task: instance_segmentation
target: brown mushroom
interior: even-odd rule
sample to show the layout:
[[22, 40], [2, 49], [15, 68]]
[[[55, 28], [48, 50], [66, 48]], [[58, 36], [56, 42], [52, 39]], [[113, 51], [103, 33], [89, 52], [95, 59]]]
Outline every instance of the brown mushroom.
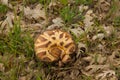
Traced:
[[53, 30], [46, 31], [39, 35], [35, 41], [34, 47], [35, 49], [36, 56], [42, 61], [48, 62], [61, 61], [63, 63], [67, 63], [71, 57], [70, 58], [70, 54], [73, 54], [75, 51], [76, 47], [74, 42], [70, 34], [66, 32], [59, 30], [55, 30], [57, 29]]

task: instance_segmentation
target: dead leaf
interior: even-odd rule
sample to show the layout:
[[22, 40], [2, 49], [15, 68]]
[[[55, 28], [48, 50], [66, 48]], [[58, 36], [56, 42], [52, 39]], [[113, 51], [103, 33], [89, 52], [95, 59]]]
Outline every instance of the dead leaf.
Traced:
[[82, 12], [88, 9], [88, 6], [83, 5], [79, 5], [81, 6], [77, 6], [79, 7], [79, 11]]
[[59, 17], [56, 18], [52, 20], [53, 24], [47, 27], [48, 30], [55, 29], [59, 28], [64, 26], [63, 20]]
[[115, 71], [111, 70], [106, 70], [108, 71], [102, 71], [102, 73], [99, 73], [96, 77], [97, 80], [118, 80], [116, 76]]
[[78, 70], [72, 70], [72, 71], [69, 77], [71, 77], [71, 79], [76, 80], [76, 79], [80, 73], [80, 71]]
[[104, 33], [98, 33], [98, 34], [93, 36], [92, 39], [92, 40], [96, 40], [97, 39], [102, 40], [104, 37], [105, 36]]
[[26, 76], [23, 76], [18, 79], [19, 80], [27, 80]]
[[0, 71], [3, 72], [4, 72], [5, 68], [3, 63], [0, 63]]
[[88, 10], [85, 15], [84, 23], [85, 25], [85, 31], [88, 31], [89, 27], [90, 27], [95, 23], [92, 21], [95, 16], [96, 15], [94, 15], [92, 10]]
[[9, 29], [13, 27], [14, 18], [14, 14], [10, 12], [9, 11], [6, 15], [7, 17], [1, 24], [1, 29], [5, 31], [3, 32], [5, 33], [9, 32]]
[[113, 26], [111, 25], [112, 26], [107, 26], [103, 25], [105, 33], [105, 37], [110, 37], [114, 32], [115, 31]]
[[[71, 24], [70, 29], [69, 27], [70, 32], [72, 32], [78, 39], [80, 36], [81, 35], [85, 32], [84, 31], [80, 26], [81, 25], [75, 24]], [[75, 28], [72, 28], [73, 27]]]
[[90, 65], [86, 67], [85, 67], [83, 71], [82, 69], [82, 73], [88, 76], [93, 75], [98, 72], [102, 71], [103, 70], [109, 69], [109, 65]]
[[107, 63], [108, 61], [108, 63], [113, 65], [114, 66], [119, 67], [120, 65], [120, 58], [118, 57], [119, 58], [115, 57], [119, 55], [119, 51], [118, 50], [114, 50], [116, 51], [113, 51], [112, 55], [108, 57]]
[[83, 53], [87, 52], [87, 45], [81, 42], [79, 42], [77, 48], [78, 48], [76, 52], [77, 52], [76, 58], [77, 56], [77, 59], [80, 55], [81, 54], [85, 54]]
[[29, 8], [31, 7], [27, 7], [25, 8], [24, 6], [24, 16], [28, 19], [42, 20], [45, 20], [46, 18], [46, 16], [44, 8], [41, 7], [43, 6], [39, 4], [33, 9]]
[[8, 0], [1, 0], [1, 3], [5, 5], [8, 5]]
[[13, 7], [9, 2], [8, 4], [8, 0], [0, 0], [1, 3], [12, 9]]

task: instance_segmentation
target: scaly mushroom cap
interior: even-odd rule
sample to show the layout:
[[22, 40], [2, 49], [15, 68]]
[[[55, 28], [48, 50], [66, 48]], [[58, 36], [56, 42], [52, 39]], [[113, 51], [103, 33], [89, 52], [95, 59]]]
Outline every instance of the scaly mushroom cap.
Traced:
[[69, 33], [59, 30], [49, 30], [51, 31], [46, 31], [39, 35], [35, 42], [34, 46], [35, 48], [36, 56], [41, 60], [47, 62], [52, 62], [60, 60], [60, 61], [64, 63], [68, 62], [68, 61], [70, 58], [70, 54], [71, 54], [75, 51], [76, 47], [73, 40], [72, 39], [71, 35]]

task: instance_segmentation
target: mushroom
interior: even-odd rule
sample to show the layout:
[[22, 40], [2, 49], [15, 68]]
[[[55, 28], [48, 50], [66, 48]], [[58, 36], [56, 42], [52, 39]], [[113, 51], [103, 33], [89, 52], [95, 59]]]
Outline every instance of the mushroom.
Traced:
[[35, 49], [35, 53], [38, 58], [42, 61], [47, 62], [53, 62], [58, 61], [62, 63], [66, 63], [69, 62], [70, 58], [71, 60], [70, 54], [73, 54], [75, 52], [76, 48], [76, 46], [73, 40], [71, 35], [69, 33], [56, 29], [54, 30], [50, 30], [46, 31], [39, 35], [35, 41], [34, 47]]

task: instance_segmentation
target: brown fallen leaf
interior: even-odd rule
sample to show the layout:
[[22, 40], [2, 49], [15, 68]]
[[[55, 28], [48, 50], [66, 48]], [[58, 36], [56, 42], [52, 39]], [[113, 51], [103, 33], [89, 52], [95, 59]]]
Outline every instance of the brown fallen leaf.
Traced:
[[6, 14], [7, 18], [2, 22], [1, 23], [1, 28], [4, 32], [5, 33], [9, 32], [9, 29], [13, 27], [14, 18], [14, 14], [10, 12], [9, 12]]
[[118, 78], [116, 76], [115, 71], [111, 70], [106, 70], [108, 71], [103, 71], [100, 73], [96, 75], [96, 80], [118, 80]]
[[28, 19], [30, 19], [41, 20], [41, 19], [44, 20], [46, 19], [46, 16], [44, 8], [41, 7], [43, 6], [39, 4], [33, 9], [31, 9], [31, 8], [27, 6], [28, 7], [24, 7], [24, 16]]
[[3, 63], [0, 63], [0, 71], [3, 72], [4, 72], [5, 68]]
[[8, 5], [8, 0], [1, 0], [2, 5], [3, 4]]
[[95, 15], [93, 12], [93, 10], [88, 10], [85, 15], [85, 19], [83, 20], [85, 25], [85, 31], [89, 31], [89, 30], [92, 26], [94, 23], [92, 20], [94, 19]]
[[64, 26], [63, 20], [59, 17], [56, 18], [52, 20], [53, 24], [47, 27], [48, 30], [61, 28], [62, 27]]

